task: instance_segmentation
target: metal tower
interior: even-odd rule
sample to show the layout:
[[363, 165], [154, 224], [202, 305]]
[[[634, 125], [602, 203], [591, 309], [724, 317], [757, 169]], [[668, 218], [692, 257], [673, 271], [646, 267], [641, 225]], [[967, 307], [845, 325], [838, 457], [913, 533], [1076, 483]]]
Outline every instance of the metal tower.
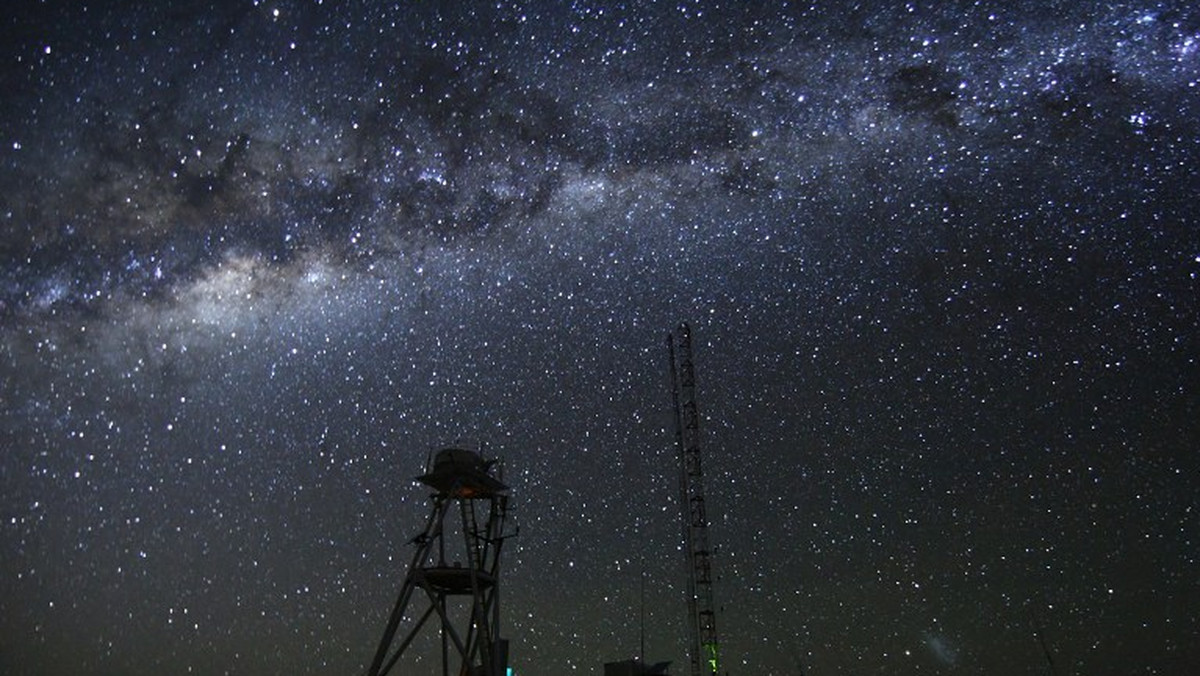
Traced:
[[[423, 532], [410, 541], [418, 546], [368, 673], [372, 676], [387, 674], [414, 642], [423, 626], [439, 627], [441, 676], [505, 676], [507, 665], [507, 642], [499, 637], [499, 584], [501, 547], [507, 536], [503, 528], [507, 511], [508, 487], [490, 473], [497, 461], [485, 461], [474, 451], [453, 448], [438, 451], [431, 470], [415, 479], [437, 491], [432, 496], [432, 510]], [[448, 517], [453, 510], [458, 512], [461, 522]], [[422, 596], [428, 605], [419, 610]]]
[[685, 322], [678, 327], [678, 337], [670, 333], [667, 338], [678, 454], [680, 461], [680, 502], [688, 567], [687, 594], [688, 600], [691, 676], [717, 676], [719, 672], [719, 646], [712, 589], [713, 583], [699, 439], [700, 435], [690, 328]]

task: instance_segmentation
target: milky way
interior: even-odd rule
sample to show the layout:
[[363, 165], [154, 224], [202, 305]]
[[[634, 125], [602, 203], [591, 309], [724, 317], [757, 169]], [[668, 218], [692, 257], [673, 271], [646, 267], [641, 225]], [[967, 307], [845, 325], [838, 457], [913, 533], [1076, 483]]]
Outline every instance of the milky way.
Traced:
[[759, 6], [755, 3], [365, 3], [251, 2], [21, 3], [0, 21], [0, 441], [0, 671], [7, 673], [361, 673], [372, 655], [429, 504], [415, 478], [431, 450], [460, 443], [504, 459], [520, 531], [505, 560], [504, 621], [516, 673], [598, 672], [601, 663], [636, 655], [644, 576], [647, 656], [686, 673], [684, 573], [664, 335], [680, 320], [694, 327], [721, 634], [729, 673], [1048, 673], [1182, 673], [1200, 663], [1197, 342], [1200, 259], [1200, 14], [1185, 3]]

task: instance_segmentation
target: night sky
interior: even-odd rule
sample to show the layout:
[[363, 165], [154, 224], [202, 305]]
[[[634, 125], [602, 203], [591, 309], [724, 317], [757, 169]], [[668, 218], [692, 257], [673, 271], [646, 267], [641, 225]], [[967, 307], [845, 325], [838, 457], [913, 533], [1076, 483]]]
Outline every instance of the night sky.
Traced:
[[720, 632], [729, 674], [1182, 674], [1200, 665], [1200, 167], [1200, 11], [1186, 2], [775, 3], [97, 2], [16, 0], [0, 17], [0, 666], [2, 674], [361, 674], [371, 659], [429, 508], [428, 489], [414, 483], [432, 450], [458, 443], [504, 459], [519, 536], [506, 545], [503, 622], [517, 674], [598, 673], [601, 663], [636, 656], [644, 570], [647, 657], [686, 675], [684, 565], [665, 335], [681, 320], [693, 326]]

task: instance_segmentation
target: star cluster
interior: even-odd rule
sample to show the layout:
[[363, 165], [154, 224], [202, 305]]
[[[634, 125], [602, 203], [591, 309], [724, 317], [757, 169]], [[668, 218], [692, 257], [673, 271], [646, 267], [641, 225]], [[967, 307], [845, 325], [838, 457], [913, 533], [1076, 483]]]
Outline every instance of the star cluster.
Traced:
[[729, 673], [1046, 673], [1181, 673], [1200, 662], [1197, 341], [1200, 258], [1200, 14], [1185, 3], [565, 3], [175, 2], [20, 2], [0, 22], [0, 553], [0, 671], [7, 673], [361, 673], [371, 657], [429, 505], [414, 478], [433, 449], [461, 443], [503, 458], [521, 532], [506, 551], [503, 622], [517, 673], [599, 672], [601, 663], [636, 655], [643, 606], [648, 660], [670, 659], [686, 673], [684, 572], [664, 334], [682, 319], [694, 325], [721, 637]]

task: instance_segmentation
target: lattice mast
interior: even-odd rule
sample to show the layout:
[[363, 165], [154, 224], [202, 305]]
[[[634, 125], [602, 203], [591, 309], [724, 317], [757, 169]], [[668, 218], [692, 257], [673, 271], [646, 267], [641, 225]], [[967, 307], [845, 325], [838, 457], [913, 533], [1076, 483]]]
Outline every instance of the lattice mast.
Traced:
[[719, 645], [713, 596], [713, 579], [704, 492], [700, 442], [700, 425], [697, 403], [690, 327], [685, 323], [678, 326], [677, 334], [669, 334], [667, 340], [670, 359], [670, 370], [678, 455], [680, 462], [680, 503], [687, 562], [687, 589], [691, 676], [719, 676]]

